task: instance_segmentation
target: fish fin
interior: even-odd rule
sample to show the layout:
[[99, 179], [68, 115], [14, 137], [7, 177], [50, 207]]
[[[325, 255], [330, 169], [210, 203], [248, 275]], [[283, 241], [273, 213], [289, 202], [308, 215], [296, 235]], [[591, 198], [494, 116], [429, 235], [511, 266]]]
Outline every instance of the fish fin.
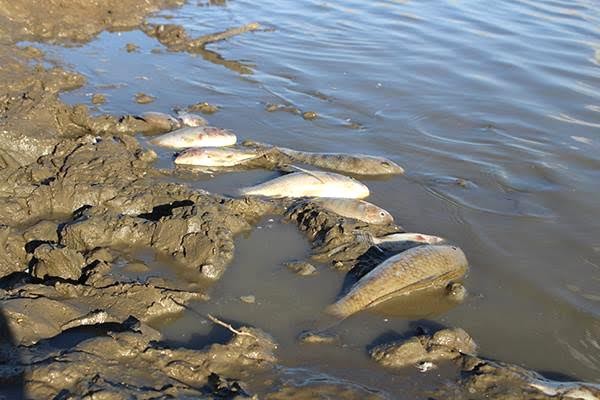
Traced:
[[291, 164], [286, 164], [286, 166], [296, 170], [307, 174], [315, 178], [320, 181], [320, 182], [325, 184], [326, 182], [317, 175], [314, 172]]

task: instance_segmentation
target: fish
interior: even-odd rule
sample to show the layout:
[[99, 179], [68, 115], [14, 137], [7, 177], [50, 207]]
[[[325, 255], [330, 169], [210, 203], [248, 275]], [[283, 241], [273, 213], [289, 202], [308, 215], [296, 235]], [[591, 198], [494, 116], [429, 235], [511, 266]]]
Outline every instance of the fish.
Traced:
[[363, 200], [336, 198], [317, 198], [310, 201], [325, 209], [344, 217], [350, 218], [366, 222], [370, 224], [387, 224], [393, 222], [393, 216], [387, 211], [373, 204]]
[[189, 127], [194, 127], [205, 126], [209, 123], [204, 118], [196, 114], [183, 111], [177, 111], [177, 117], [182, 124]]
[[366, 242], [372, 246], [374, 246], [381, 251], [385, 251], [400, 252], [416, 246], [427, 244], [442, 244], [447, 241], [443, 238], [436, 236], [419, 233], [397, 233], [388, 235], [381, 237], [375, 237], [371, 234], [367, 232], [359, 232], [355, 234], [360, 241]]
[[404, 174], [404, 168], [389, 159], [382, 157], [360, 154], [332, 153], [308, 152], [294, 150], [251, 141], [246, 141], [244, 144], [248, 146], [273, 148], [294, 161], [305, 164], [334, 171], [360, 175], [387, 175]]
[[360, 311], [374, 306], [399, 295], [405, 295], [420, 289], [445, 285], [450, 281], [460, 278], [465, 274], [468, 267], [468, 263], [465, 255], [461, 249], [455, 246], [441, 245], [424, 245], [409, 249], [393, 256], [384, 261], [363, 277], [352, 286], [349, 292], [333, 304], [326, 308], [326, 313], [342, 319]]
[[253, 195], [271, 197], [328, 197], [351, 198], [366, 198], [369, 194], [369, 190], [367, 186], [353, 178], [330, 172], [302, 170], [288, 174], [254, 186], [240, 189], [240, 195]]
[[234, 145], [238, 139], [235, 134], [228, 130], [220, 128], [205, 126], [200, 127], [189, 127], [181, 128], [176, 130], [159, 136], [151, 140], [153, 144], [165, 147], [180, 149], [195, 147], [216, 147]]
[[152, 126], [163, 131], [171, 131], [180, 128], [181, 124], [179, 120], [172, 116], [168, 114], [159, 112], [144, 112], [138, 117], [147, 123]]
[[214, 167], [225, 167], [234, 166], [246, 161], [259, 157], [262, 153], [256, 150], [244, 149], [213, 147], [206, 147], [202, 148], [189, 148], [178, 154], [174, 161], [175, 164]]

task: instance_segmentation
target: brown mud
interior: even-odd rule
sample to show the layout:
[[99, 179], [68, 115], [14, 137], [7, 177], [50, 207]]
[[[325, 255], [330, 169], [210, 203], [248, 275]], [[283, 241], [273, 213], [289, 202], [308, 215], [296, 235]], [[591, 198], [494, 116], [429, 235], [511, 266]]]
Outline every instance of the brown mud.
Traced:
[[[133, 134], [161, 131], [137, 116], [92, 116], [84, 105], [69, 106], [59, 100], [58, 93], [83, 86], [84, 78], [76, 73], [42, 66], [43, 54], [35, 49], [16, 46], [22, 40], [69, 44], [86, 43], [104, 30], [140, 29], [173, 51], [195, 52], [239, 72], [248, 73], [248, 67], [205, 49], [206, 44], [260, 28], [256, 23], [193, 39], [179, 26], [152, 25], [144, 22], [145, 17], [161, 8], [181, 5], [181, 1], [147, 0], [45, 2], [0, 0], [0, 313], [2, 341], [0, 345], [0, 388], [19, 398], [151, 398], [164, 397], [241, 398], [253, 396], [245, 381], [262, 388], [266, 398], [384, 398], [360, 386], [341, 382], [316, 382], [294, 386], [281, 376], [286, 367], [278, 366], [275, 340], [258, 328], [215, 323], [213, 328], [228, 337], [223, 343], [210, 342], [201, 349], [171, 348], [161, 343], [161, 333], [150, 326], [157, 319], [183, 312], [191, 301], [210, 301], [204, 289], [209, 282], [220, 278], [233, 257], [234, 237], [252, 228], [265, 214], [279, 214], [294, 222], [312, 243], [312, 258], [359, 278], [387, 255], [374, 251], [356, 234], [364, 232], [378, 236], [404, 231], [398, 225], [373, 226], [334, 215], [305, 200], [291, 202], [227, 198], [161, 180], [162, 173], [152, 166], [157, 154], [140, 144]], [[393, 367], [420, 362], [462, 361], [462, 378], [440, 389], [439, 398], [458, 398], [467, 393], [472, 398], [572, 398], [567, 390], [550, 395], [530, 385], [537, 376], [520, 368], [476, 358], [467, 334], [459, 329], [410, 340], [422, 354], [404, 357], [408, 344], [379, 346], [372, 353], [377, 360], [394, 360]], [[112, 273], [123, 249], [145, 249], [166, 258], [198, 277], [196, 282], [158, 277], [135, 280]], [[338, 338], [309, 336], [304, 341], [334, 346]], [[266, 156], [255, 165], [272, 168], [282, 163]], [[293, 268], [302, 274], [315, 272], [305, 265]], [[585, 389], [597, 397], [597, 388]], [[265, 377], [256, 385], [257, 376]]]

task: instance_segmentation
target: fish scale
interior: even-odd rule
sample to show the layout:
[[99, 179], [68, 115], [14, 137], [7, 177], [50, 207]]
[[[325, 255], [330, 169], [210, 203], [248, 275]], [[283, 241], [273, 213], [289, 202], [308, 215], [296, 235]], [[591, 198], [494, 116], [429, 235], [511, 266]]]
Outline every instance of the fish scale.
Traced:
[[462, 277], [466, 271], [468, 265], [466, 257], [460, 248], [455, 246], [435, 245], [424, 245], [409, 249], [386, 260], [358, 281], [345, 296], [332, 305], [328, 307], [327, 312], [341, 318], [345, 318], [359, 311], [383, 302], [393, 296], [410, 293], [415, 290], [444, 283]]

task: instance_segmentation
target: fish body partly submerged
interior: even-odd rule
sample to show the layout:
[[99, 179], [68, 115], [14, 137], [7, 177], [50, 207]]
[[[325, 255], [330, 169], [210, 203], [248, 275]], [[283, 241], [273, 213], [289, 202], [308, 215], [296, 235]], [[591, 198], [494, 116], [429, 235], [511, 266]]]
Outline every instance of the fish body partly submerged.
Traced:
[[220, 128], [204, 126], [198, 127], [185, 127], [159, 136], [151, 140], [153, 144], [165, 147], [180, 149], [194, 147], [216, 147], [234, 145], [238, 139], [235, 134], [228, 130]]
[[175, 164], [184, 165], [215, 167], [225, 167], [234, 166], [246, 161], [261, 156], [260, 152], [247, 149], [224, 148], [218, 147], [199, 147], [197, 148], [189, 148], [181, 152], [174, 160]]
[[454, 246], [438, 245], [425, 245], [409, 249], [386, 260], [359, 280], [348, 293], [335, 303], [328, 307], [327, 312], [341, 318], [345, 318], [357, 312], [381, 303], [395, 296], [406, 294], [419, 289], [444, 285], [450, 281], [462, 277], [466, 272], [468, 265], [466, 257], [460, 248]]
[[207, 126], [207, 122], [204, 118], [196, 114], [183, 111], [178, 111], [177, 114], [178, 119], [186, 126], [191, 127]]
[[279, 152], [296, 162], [331, 170], [359, 175], [383, 175], [404, 174], [404, 169], [394, 162], [386, 158], [382, 157], [359, 154], [333, 153], [307, 152], [281, 147], [250, 141], [246, 141], [244, 144], [251, 147], [270, 148]]
[[367, 232], [360, 232], [356, 234], [359, 240], [366, 242], [370, 245], [377, 247], [380, 251], [397, 252], [401, 252], [413, 247], [428, 244], [441, 244], [447, 241], [443, 238], [436, 236], [418, 233], [400, 233], [392, 234], [381, 237], [375, 237], [371, 234]]
[[366, 222], [370, 224], [387, 224], [393, 222], [393, 216], [387, 211], [373, 204], [363, 200], [336, 198], [321, 198], [310, 200], [314, 203], [321, 207], [344, 217], [350, 218]]
[[159, 112], [143, 112], [139, 117], [147, 123], [158, 130], [165, 131], [172, 131], [173, 129], [177, 129], [181, 127], [181, 122], [171, 115]]
[[240, 192], [243, 195], [252, 195], [272, 197], [328, 197], [351, 198], [366, 198], [369, 194], [369, 189], [363, 184], [353, 178], [338, 174], [320, 171], [311, 171], [303, 172], [301, 171], [288, 174], [254, 186], [241, 189]]
[[331, 170], [361, 175], [380, 175], [403, 174], [405, 170], [400, 166], [387, 158], [360, 154], [330, 153], [306, 152], [279, 147], [277, 149], [295, 161]]

